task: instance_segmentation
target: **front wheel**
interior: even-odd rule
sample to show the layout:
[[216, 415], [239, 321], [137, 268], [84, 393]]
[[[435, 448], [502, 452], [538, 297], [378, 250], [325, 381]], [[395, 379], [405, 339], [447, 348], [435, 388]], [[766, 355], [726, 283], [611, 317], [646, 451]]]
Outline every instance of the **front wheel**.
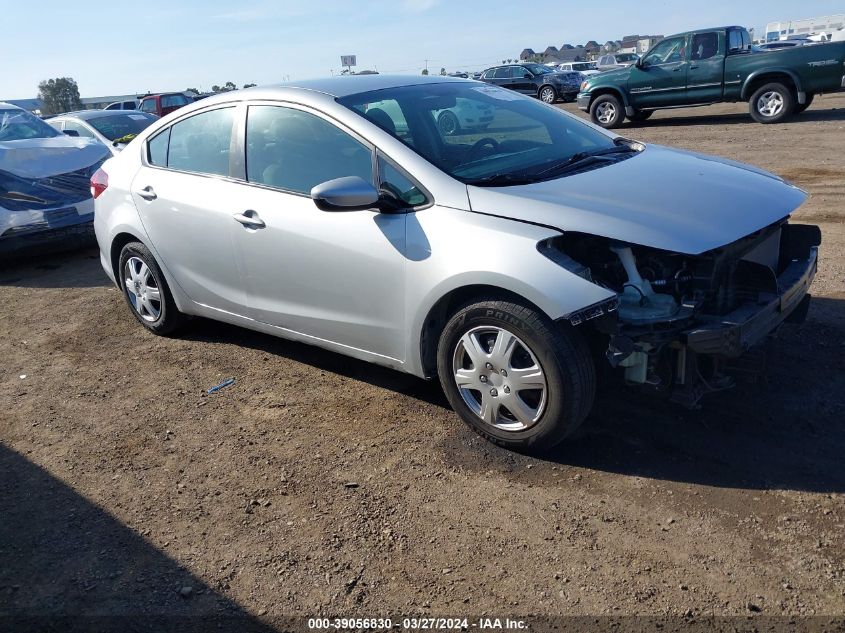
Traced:
[[592, 103], [590, 107], [590, 114], [592, 122], [606, 129], [612, 129], [621, 125], [625, 116], [624, 110], [621, 101], [615, 95], [609, 94], [605, 94], [597, 97]]
[[550, 104], [554, 103], [557, 97], [557, 94], [555, 90], [552, 86], [543, 86], [540, 90], [538, 94], [539, 99], [545, 103]]
[[534, 309], [517, 303], [489, 300], [467, 305], [451, 318], [440, 337], [437, 356], [439, 378], [452, 407], [473, 430], [497, 444], [515, 450], [543, 450], [553, 447], [573, 432], [584, 421], [592, 406], [595, 390], [595, 367], [581, 334], [568, 327], [562, 328]]
[[782, 83], [771, 83], [762, 86], [750, 97], [749, 108], [751, 116], [758, 122], [766, 124], [781, 122], [793, 114], [795, 107], [795, 99], [791, 90]]

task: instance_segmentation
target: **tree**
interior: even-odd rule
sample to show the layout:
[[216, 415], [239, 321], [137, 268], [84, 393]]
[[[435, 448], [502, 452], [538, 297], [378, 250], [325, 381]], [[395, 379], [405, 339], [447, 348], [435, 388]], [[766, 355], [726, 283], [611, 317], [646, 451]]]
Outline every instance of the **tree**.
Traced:
[[231, 81], [227, 81], [224, 86], [226, 91], [232, 91], [237, 89], [236, 85], [232, 82]]
[[198, 90], [195, 88], [188, 88], [184, 91], [187, 92], [191, 92], [195, 94], [200, 94], [199, 90]]
[[425, 69], [423, 69], [421, 74], [424, 75], [429, 75], [429, 72], [427, 68]]
[[245, 89], [253, 87], [254, 87], [258, 84], [252, 83], [246, 83], [248, 84], [244, 84], [243, 87]]
[[41, 109], [43, 114], [56, 114], [81, 109], [82, 107], [78, 86], [74, 79], [67, 77], [63, 77], [41, 81], [38, 86], [38, 95], [43, 105]]

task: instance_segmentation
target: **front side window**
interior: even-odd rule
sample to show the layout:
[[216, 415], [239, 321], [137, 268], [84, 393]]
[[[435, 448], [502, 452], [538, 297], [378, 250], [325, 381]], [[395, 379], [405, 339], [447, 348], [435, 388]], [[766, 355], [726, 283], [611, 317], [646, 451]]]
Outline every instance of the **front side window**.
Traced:
[[697, 34], [693, 38], [691, 46], [691, 60], [702, 60], [714, 57], [718, 51], [718, 34], [714, 32]]
[[369, 182], [373, 182], [372, 150], [333, 124], [313, 114], [300, 110], [279, 106], [250, 106], [246, 126], [246, 168], [248, 181], [289, 191], [308, 195], [314, 186], [341, 177], [358, 176]]
[[576, 154], [614, 148], [612, 139], [583, 122], [557, 109], [549, 108], [536, 100], [496, 86], [489, 85], [439, 83], [397, 87], [342, 97], [338, 102], [366, 118], [365, 104], [389, 99], [398, 102], [408, 123], [413, 144], [397, 134], [393, 135], [442, 171], [465, 183], [503, 182], [510, 177], [521, 179], [547, 178], [547, 168], [553, 168]]
[[234, 114], [234, 108], [229, 107], [204, 112], [194, 115], [171, 126], [167, 157], [167, 168], [204, 174], [229, 176], [229, 160]]
[[494, 78], [502, 79], [511, 77], [509, 67], [500, 67], [495, 70]]
[[643, 64], [649, 66], [672, 63], [682, 62], [685, 58], [685, 44], [686, 38], [682, 37], [678, 38], [671, 38], [663, 40], [650, 51], [643, 60]]
[[528, 74], [529, 74], [528, 70], [520, 66], [511, 67], [511, 78], [522, 79]]
[[156, 106], [155, 99], [147, 99], [142, 102], [140, 108], [141, 111], [152, 113], [156, 112]]
[[526, 68], [530, 72], [536, 75], [543, 75], [548, 74], [554, 72], [551, 68], [540, 64], [525, 64], [523, 72]]

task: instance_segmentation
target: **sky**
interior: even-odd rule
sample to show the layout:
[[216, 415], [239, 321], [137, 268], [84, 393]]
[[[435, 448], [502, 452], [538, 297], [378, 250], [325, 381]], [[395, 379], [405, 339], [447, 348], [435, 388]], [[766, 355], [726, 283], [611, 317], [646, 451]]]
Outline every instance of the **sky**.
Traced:
[[806, 18], [845, 12], [845, 0], [635, 0], [608, 3], [562, 0], [533, 1], [499, 0], [238, 0], [143, 0], [133, 3], [47, 0], [36, 2], [3, 0], [3, 52], [0, 56], [0, 99], [35, 98], [40, 80], [66, 76], [76, 79], [82, 97], [197, 89], [207, 91], [226, 82], [266, 84], [339, 73], [341, 55], [357, 54], [358, 69], [375, 69], [383, 73], [419, 73], [427, 65], [430, 71], [479, 70], [517, 56], [525, 47], [540, 52], [550, 45], [581, 44], [593, 39], [601, 43], [630, 34], [669, 34], [690, 29], [732, 24], [761, 29], [768, 21]]

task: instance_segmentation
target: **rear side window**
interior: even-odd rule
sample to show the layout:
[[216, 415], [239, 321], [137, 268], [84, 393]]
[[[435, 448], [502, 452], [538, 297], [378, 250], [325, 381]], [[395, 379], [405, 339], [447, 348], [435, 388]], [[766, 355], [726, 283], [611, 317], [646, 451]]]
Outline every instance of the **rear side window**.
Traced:
[[704, 60], [715, 56], [718, 51], [718, 36], [716, 32], [696, 34], [693, 38], [691, 49], [691, 60]]
[[510, 67], [500, 67], [495, 70], [494, 78], [510, 78]]
[[298, 193], [309, 194], [313, 187], [326, 181], [347, 176], [358, 176], [369, 182], [373, 182], [372, 153], [370, 149], [347, 133], [325, 120], [308, 112], [280, 106], [251, 106], [248, 111], [246, 131], [246, 158], [247, 178], [250, 182], [262, 184]]
[[169, 130], [154, 137], [149, 143], [149, 159], [152, 164], [182, 171], [204, 174], [229, 176], [229, 158], [235, 108], [227, 107], [197, 114], [172, 125]]

